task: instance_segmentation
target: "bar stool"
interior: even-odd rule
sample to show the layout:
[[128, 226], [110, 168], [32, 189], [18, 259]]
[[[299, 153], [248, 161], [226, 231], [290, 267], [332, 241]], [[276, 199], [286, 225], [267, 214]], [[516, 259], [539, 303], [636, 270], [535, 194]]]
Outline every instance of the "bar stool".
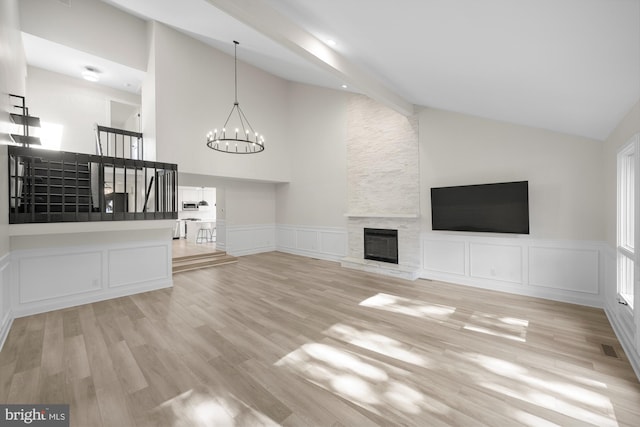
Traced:
[[203, 223], [198, 230], [196, 237], [196, 243], [211, 242], [213, 241], [213, 236], [211, 227], [211, 223]]

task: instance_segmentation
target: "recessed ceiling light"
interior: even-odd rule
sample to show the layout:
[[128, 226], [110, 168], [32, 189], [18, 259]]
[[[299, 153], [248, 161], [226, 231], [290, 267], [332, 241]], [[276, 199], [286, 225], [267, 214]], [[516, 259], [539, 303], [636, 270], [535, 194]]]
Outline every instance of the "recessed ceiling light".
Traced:
[[99, 74], [101, 74], [99, 70], [93, 67], [89, 66], [85, 66], [85, 68], [83, 72], [82, 71], [82, 76], [85, 80], [93, 82], [98, 82], [100, 78]]
[[326, 42], [326, 44], [332, 47], [334, 47], [338, 44], [337, 43], [335, 40], [331, 39], [327, 39]]
[[349, 87], [345, 84], [343, 84], [340, 86], [344, 89], [347, 89]]

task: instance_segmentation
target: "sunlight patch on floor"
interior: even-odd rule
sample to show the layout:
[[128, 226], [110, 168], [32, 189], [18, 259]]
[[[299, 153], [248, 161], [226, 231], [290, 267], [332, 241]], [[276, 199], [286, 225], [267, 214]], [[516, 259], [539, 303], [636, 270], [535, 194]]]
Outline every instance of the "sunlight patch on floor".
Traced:
[[527, 371], [526, 369], [514, 363], [501, 359], [480, 354], [471, 355], [471, 360], [472, 360], [484, 368], [496, 374], [513, 378], [516, 377], [520, 377], [526, 375]]
[[188, 425], [194, 427], [206, 427], [210, 426], [223, 427], [232, 427], [248, 425], [256, 425], [272, 427], [280, 425], [268, 417], [236, 399], [232, 395], [222, 396], [210, 393], [206, 390], [198, 391], [192, 389], [162, 403], [159, 407], [168, 411], [173, 415], [173, 420], [164, 421], [173, 421], [172, 425]]
[[442, 402], [436, 401], [409, 383], [411, 378], [407, 371], [324, 343], [308, 343], [290, 353], [275, 363], [275, 366], [287, 368], [311, 382], [345, 399], [378, 415], [391, 412], [402, 417], [412, 416], [424, 412], [446, 414], [452, 410]]
[[487, 334], [492, 336], [504, 338], [515, 341], [526, 342], [526, 334], [529, 323], [528, 320], [509, 317], [505, 317], [479, 312], [474, 312], [467, 323], [465, 324], [464, 329], [476, 332]]
[[615, 413], [610, 399], [606, 396], [582, 386], [567, 381], [549, 380], [515, 363], [497, 358], [484, 355], [467, 353], [462, 356], [490, 373], [489, 375], [472, 375], [480, 386], [509, 397], [520, 400], [563, 415], [570, 418], [602, 427], [618, 425], [615, 419]]
[[421, 404], [423, 400], [423, 394], [410, 387], [409, 387], [402, 383], [395, 381], [391, 381], [387, 389], [384, 394], [389, 404], [400, 409], [404, 412], [414, 414], [419, 414], [421, 411]]
[[411, 364], [423, 367], [429, 367], [431, 364], [426, 355], [420, 355], [416, 350], [401, 342], [381, 334], [370, 331], [358, 329], [344, 324], [339, 323], [334, 325], [323, 333], [329, 336], [359, 347]]
[[560, 425], [522, 410], [514, 409], [512, 415], [517, 421], [527, 426], [534, 427], [561, 427]]
[[302, 345], [301, 349], [314, 359], [321, 361], [337, 369], [348, 371], [366, 378], [370, 380], [378, 382], [387, 380], [388, 376], [386, 372], [368, 363], [364, 363], [360, 358], [347, 352], [328, 345], [316, 343]]
[[456, 311], [455, 307], [436, 304], [431, 304], [411, 299], [383, 293], [378, 294], [362, 301], [360, 305], [415, 317], [439, 319], [443, 320], [449, 317]]

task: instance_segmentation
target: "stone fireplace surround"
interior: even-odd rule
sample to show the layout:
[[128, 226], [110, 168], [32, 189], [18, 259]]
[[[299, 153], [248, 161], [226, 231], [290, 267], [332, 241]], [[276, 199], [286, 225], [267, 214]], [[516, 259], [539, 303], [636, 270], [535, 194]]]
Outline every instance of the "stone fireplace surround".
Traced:
[[[419, 174], [418, 120], [416, 116], [407, 117], [392, 110], [369, 98], [361, 95], [351, 95], [348, 102], [347, 121], [347, 215], [347, 255], [342, 261], [342, 266], [413, 280], [419, 278], [420, 268]], [[364, 259], [364, 228], [398, 229], [398, 264], [388, 263]]]
[[[395, 216], [391, 217], [375, 216], [356, 216], [348, 215], [347, 229], [348, 235], [348, 250], [347, 257], [342, 260], [342, 266], [397, 277], [413, 280], [419, 278], [420, 262], [420, 226], [418, 216]], [[398, 265], [389, 263], [364, 259], [364, 228], [373, 228], [398, 229]]]

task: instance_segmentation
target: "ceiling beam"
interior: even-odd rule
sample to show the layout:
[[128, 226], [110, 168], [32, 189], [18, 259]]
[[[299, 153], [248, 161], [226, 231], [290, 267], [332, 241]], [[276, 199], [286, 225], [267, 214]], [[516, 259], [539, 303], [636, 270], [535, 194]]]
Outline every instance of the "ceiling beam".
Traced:
[[251, 27], [305, 59], [319, 66], [345, 82], [349, 86], [404, 115], [408, 116], [414, 114], [414, 106], [383, 84], [376, 78], [351, 62], [313, 35], [260, 0], [206, 0], [211, 4], [239, 21]]

